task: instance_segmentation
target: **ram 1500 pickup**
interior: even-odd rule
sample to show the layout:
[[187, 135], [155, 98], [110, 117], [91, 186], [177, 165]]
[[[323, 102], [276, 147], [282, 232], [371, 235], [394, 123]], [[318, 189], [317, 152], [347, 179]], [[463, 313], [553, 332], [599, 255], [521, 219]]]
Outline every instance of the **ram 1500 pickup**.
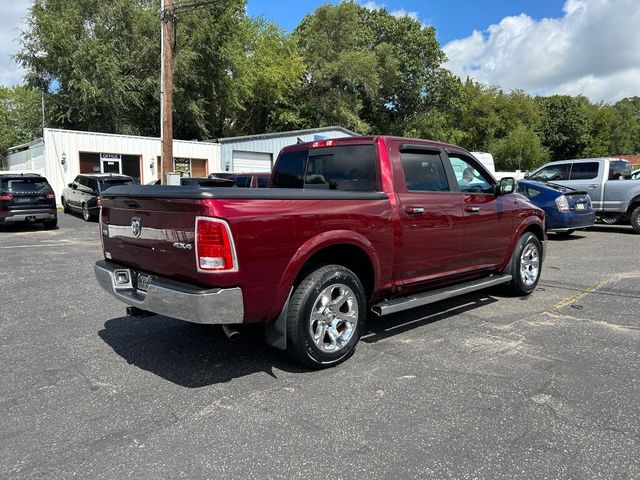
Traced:
[[630, 164], [627, 160], [615, 158], [589, 158], [585, 159], [555, 161], [544, 165], [526, 177], [531, 180], [548, 181], [575, 189], [588, 192], [597, 215], [604, 223], [630, 222], [635, 232], [640, 233], [640, 182], [632, 179], [632, 170]]
[[151, 312], [193, 322], [224, 325], [266, 323], [266, 340], [308, 366], [319, 368], [337, 364], [353, 353], [370, 310], [379, 317], [502, 283], [518, 296], [533, 292], [540, 277], [546, 241], [543, 211], [529, 203], [525, 197], [514, 193], [514, 179], [506, 178], [499, 183], [470, 153], [460, 147], [424, 140], [379, 136], [317, 141], [283, 148], [274, 167], [269, 189], [198, 188], [185, 186], [116, 186], [103, 193], [100, 228], [105, 258], [94, 265], [98, 282], [107, 291], [137, 311]]

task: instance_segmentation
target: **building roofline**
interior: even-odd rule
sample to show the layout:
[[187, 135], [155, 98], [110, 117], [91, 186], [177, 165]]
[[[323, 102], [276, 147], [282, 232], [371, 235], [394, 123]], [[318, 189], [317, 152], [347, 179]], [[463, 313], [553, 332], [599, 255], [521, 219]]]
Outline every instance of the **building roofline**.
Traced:
[[[86, 131], [73, 130], [54, 128], [45, 128], [45, 131], [81, 134], [99, 136], [105, 136], [126, 138], [139, 139], [153, 140], [158, 141], [162, 139], [159, 137], [155, 137], [136, 135], [120, 134], [100, 132]], [[199, 144], [207, 144], [209, 145], [216, 144], [219, 143], [214, 141], [208, 140], [204, 141], [194, 140], [190, 140], [174, 139], [173, 142], [179, 142]]]
[[340, 126], [328, 126], [326, 127], [321, 127], [289, 131], [267, 133], [263, 134], [229, 137], [215, 139], [215, 141], [221, 144], [236, 142], [240, 141], [265, 139], [300, 135], [304, 135], [324, 132], [334, 130], [340, 131], [351, 136], [359, 136], [359, 134]]
[[10, 147], [6, 149], [5, 153], [15, 153], [24, 150], [28, 149], [28, 148], [37, 144], [43, 142], [43, 139], [44, 138], [40, 137], [26, 143], [13, 146]]

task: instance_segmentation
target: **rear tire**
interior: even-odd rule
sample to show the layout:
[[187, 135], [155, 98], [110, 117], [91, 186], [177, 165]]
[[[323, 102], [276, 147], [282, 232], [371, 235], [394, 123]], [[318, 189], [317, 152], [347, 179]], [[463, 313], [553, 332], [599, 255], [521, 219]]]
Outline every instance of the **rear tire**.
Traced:
[[538, 283], [540, 277], [542, 264], [542, 246], [539, 239], [532, 232], [526, 232], [519, 239], [513, 252], [512, 257], [504, 272], [512, 275], [512, 279], [509, 285], [509, 289], [512, 294], [519, 296], [525, 296], [531, 294], [535, 289]]
[[84, 220], [84, 221], [88, 222], [92, 220], [92, 216], [88, 207], [86, 203], [83, 203], [82, 206], [82, 216]]
[[61, 201], [63, 207], [63, 211], [65, 214], [69, 214], [70, 213], [70, 209], [68, 204], [65, 198], [63, 197], [62, 196]]
[[353, 354], [365, 323], [367, 303], [363, 287], [357, 276], [350, 270], [340, 265], [326, 265], [318, 268], [311, 272], [296, 286], [289, 304], [287, 319], [288, 354], [296, 360], [308, 367], [317, 369], [330, 367], [341, 363]]
[[54, 229], [57, 228], [58, 222], [57, 218], [53, 219], [55, 220], [51, 220], [43, 222], [44, 228], [48, 230]]
[[630, 220], [631, 225], [636, 233], [640, 233], [640, 206], [637, 206], [633, 211], [631, 215]]

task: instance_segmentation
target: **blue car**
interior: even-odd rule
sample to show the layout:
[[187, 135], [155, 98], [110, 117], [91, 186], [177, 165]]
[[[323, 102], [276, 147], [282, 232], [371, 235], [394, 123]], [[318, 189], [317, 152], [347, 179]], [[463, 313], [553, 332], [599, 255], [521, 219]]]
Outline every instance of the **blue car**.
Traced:
[[518, 185], [518, 192], [528, 198], [531, 203], [545, 210], [545, 222], [547, 231], [554, 232], [559, 235], [568, 236], [576, 230], [593, 226], [595, 219], [595, 211], [592, 206], [591, 200], [587, 192], [575, 190], [571, 188], [551, 183], [526, 180], [519, 180]]

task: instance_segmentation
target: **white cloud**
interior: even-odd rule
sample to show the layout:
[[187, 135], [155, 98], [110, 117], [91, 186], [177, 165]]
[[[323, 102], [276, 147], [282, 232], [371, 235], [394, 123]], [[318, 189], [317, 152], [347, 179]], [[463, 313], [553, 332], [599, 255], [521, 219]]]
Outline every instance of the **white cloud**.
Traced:
[[375, 0], [370, 0], [361, 5], [365, 8], [371, 10], [378, 10], [384, 8], [388, 10], [390, 15], [397, 17], [408, 17], [414, 20], [418, 20], [418, 12], [414, 11], [408, 11], [403, 8], [392, 10], [388, 9], [385, 4], [378, 4]]
[[0, 2], [0, 19], [2, 19], [0, 26], [0, 85], [9, 86], [21, 85], [24, 72], [11, 56], [19, 50], [19, 45], [17, 40], [20, 34], [20, 30], [24, 28], [24, 20], [28, 13], [28, 9], [31, 3], [31, 0], [14, 0]]
[[640, 95], [640, 0], [566, 0], [563, 18], [535, 20], [525, 14], [504, 18], [500, 23], [489, 26], [485, 32], [475, 31], [468, 37], [450, 42], [443, 48], [449, 60], [446, 66], [463, 79], [469, 76], [478, 81], [499, 86], [507, 90], [519, 88], [537, 94], [567, 93], [572, 95], [583, 94], [592, 100], [612, 102], [627, 96]]

